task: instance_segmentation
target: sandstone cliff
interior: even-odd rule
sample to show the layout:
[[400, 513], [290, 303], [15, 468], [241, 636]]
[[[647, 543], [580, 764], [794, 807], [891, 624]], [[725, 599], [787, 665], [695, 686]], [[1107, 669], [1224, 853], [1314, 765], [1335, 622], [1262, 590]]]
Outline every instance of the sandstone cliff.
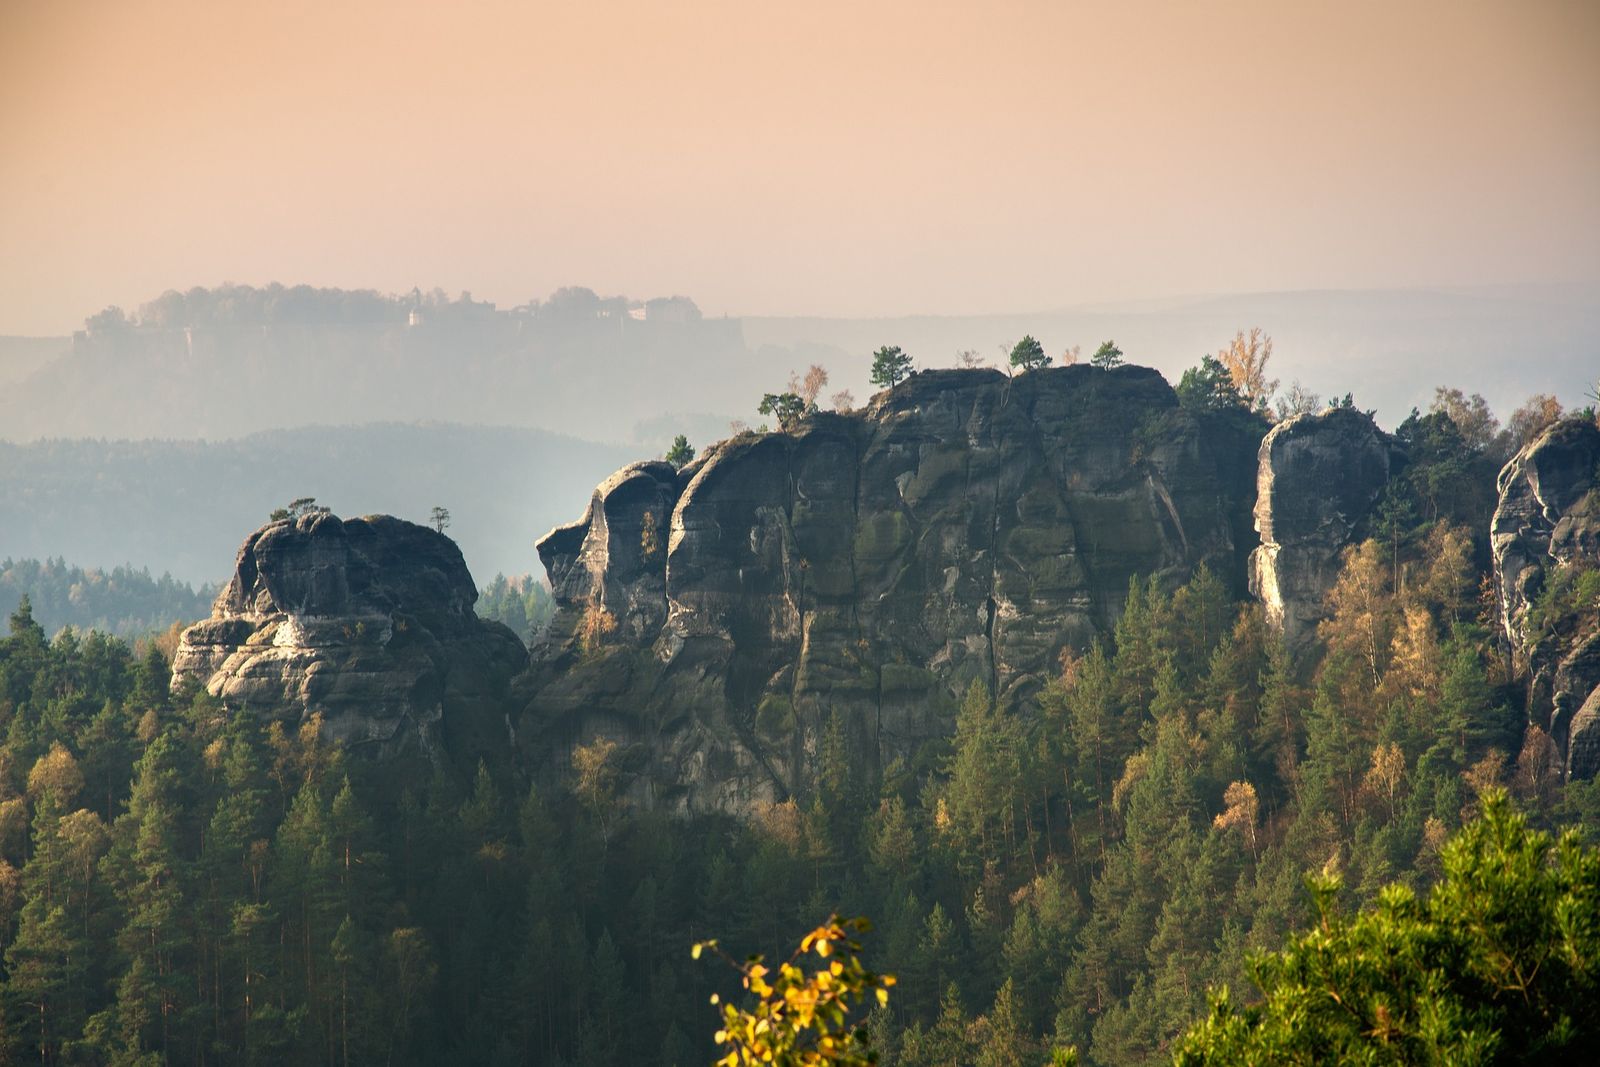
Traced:
[[831, 715], [840, 717], [856, 753], [871, 764], [911, 761], [952, 728], [954, 696], [976, 677], [1011, 705], [1032, 698], [1069, 646], [1081, 650], [1115, 623], [1133, 575], [1154, 575], [1175, 584], [1205, 562], [1242, 591], [1234, 536], [1250, 503], [1227, 488], [1254, 451], [1220, 455], [1153, 369], [1073, 366], [1007, 377], [994, 370], [924, 371], [855, 414], [816, 414], [791, 433], [743, 435], [715, 446], [682, 473], [662, 463], [635, 463], [601, 484], [581, 520], [551, 532], [538, 544], [560, 607], [549, 641], [522, 685], [527, 707], [518, 728], [535, 760], [602, 736], [619, 743], [637, 800], [677, 810], [738, 810], [803, 789], [813, 771], [819, 734]]
[[492, 736], [504, 740], [503, 709], [509, 679], [526, 665], [526, 650], [508, 628], [477, 619], [471, 608], [478, 594], [458, 549], [450, 539], [428, 528], [383, 515], [344, 520], [323, 512], [268, 524], [251, 535], [239, 551], [232, 579], [217, 599], [211, 617], [185, 630], [174, 661], [173, 688], [193, 680], [231, 706], [294, 722], [320, 712], [331, 737], [380, 757], [432, 752], [441, 740], [455, 741], [462, 750], [481, 750]]
[[1583, 779], [1600, 772], [1600, 625], [1596, 625], [1600, 606], [1579, 594], [1581, 574], [1600, 569], [1600, 429], [1588, 419], [1568, 419], [1550, 426], [1506, 465], [1499, 477], [1500, 497], [1491, 528], [1491, 543], [1503, 625], [1507, 639], [1525, 661], [1529, 677], [1528, 708], [1531, 721], [1547, 731], [1566, 756], [1568, 774]]
[[1387, 486], [1393, 468], [1401, 461], [1392, 438], [1378, 429], [1369, 415], [1351, 408], [1331, 408], [1319, 414], [1303, 414], [1276, 424], [1261, 442], [1254, 514], [1261, 543], [1250, 556], [1250, 591], [1261, 601], [1268, 620], [1282, 631], [1291, 648], [1303, 647], [1315, 638], [1316, 624], [1325, 617], [1324, 599], [1338, 577], [1341, 550], [1367, 536], [1369, 516]]

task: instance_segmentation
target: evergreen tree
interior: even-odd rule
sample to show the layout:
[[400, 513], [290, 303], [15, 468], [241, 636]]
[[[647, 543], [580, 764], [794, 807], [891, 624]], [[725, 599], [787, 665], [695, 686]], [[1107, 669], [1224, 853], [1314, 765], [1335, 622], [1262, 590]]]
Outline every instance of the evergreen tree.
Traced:
[[17, 933], [5, 954], [7, 978], [4, 987], [8, 1031], [19, 1039], [35, 1042], [41, 1063], [56, 1061], [64, 1042], [74, 1037], [85, 1017], [87, 967], [90, 954], [86, 914], [76, 914], [71, 905], [71, 849], [62, 832], [62, 820], [50, 795], [45, 795], [34, 819], [34, 853], [23, 874], [23, 899]]
[[871, 384], [891, 389], [912, 372], [912, 359], [898, 346], [883, 346], [874, 353], [870, 374]]
[[1119, 366], [1123, 363], [1123, 351], [1116, 346], [1114, 341], [1109, 340], [1102, 343], [1091, 358], [1091, 365], [1105, 370]]
[[949, 775], [948, 794], [952, 829], [965, 852], [979, 861], [997, 859], [1011, 844], [1018, 798], [1016, 790], [1020, 779], [1021, 739], [1018, 721], [997, 710], [983, 682], [975, 680], [970, 685], [958, 713], [952, 754], [947, 769]]
[[680, 434], [675, 437], [671, 446], [664, 455], [664, 460], [679, 470], [693, 460], [696, 453], [685, 435]]
[[1487, 796], [1482, 818], [1463, 829], [1444, 851], [1444, 878], [1424, 902], [1403, 885], [1384, 889], [1375, 908], [1349, 918], [1335, 908], [1336, 880], [1315, 882], [1315, 929], [1255, 963], [1253, 976], [1266, 998], [1258, 1005], [1239, 1009], [1224, 988], [1214, 1000], [1208, 1017], [1185, 1036], [1176, 1054], [1179, 1064], [1258, 1062], [1548, 1062], [1593, 1046], [1600, 1033], [1600, 856], [1569, 835], [1557, 845], [1513, 812], [1503, 793]]
[[182, 1034], [176, 1030], [194, 983], [186, 973], [191, 938], [189, 900], [185, 885], [187, 869], [178, 843], [182, 772], [177, 736], [169, 730], [153, 740], [139, 761], [127, 811], [115, 824], [115, 843], [105, 859], [126, 921], [116, 939], [126, 965], [117, 983], [114, 1014], [116, 1041], [131, 1053], [155, 1053], [166, 1058], [176, 1054]]
[[985, 1033], [975, 1063], [977, 1067], [1021, 1067], [1030, 1061], [1031, 1046], [1012, 979], [1008, 978], [1001, 987], [986, 1020]]
[[1025, 372], [1044, 368], [1050, 364], [1051, 358], [1044, 350], [1042, 345], [1029, 334], [1017, 342], [1010, 352], [1009, 361], [1011, 366]]

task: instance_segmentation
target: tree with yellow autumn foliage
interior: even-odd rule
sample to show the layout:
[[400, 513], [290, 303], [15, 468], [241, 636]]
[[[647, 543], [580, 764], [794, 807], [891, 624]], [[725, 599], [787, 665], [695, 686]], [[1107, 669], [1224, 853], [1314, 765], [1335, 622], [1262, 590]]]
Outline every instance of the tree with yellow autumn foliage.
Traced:
[[1272, 354], [1273, 340], [1258, 327], [1252, 327], [1247, 335], [1242, 329], [1229, 344], [1218, 352], [1217, 359], [1228, 373], [1236, 390], [1252, 411], [1266, 415], [1271, 409], [1271, 400], [1279, 385], [1278, 380], [1266, 378], [1266, 368]]
[[[861, 945], [854, 937], [871, 929], [865, 917], [841, 920], [836, 914], [805, 936], [790, 958], [772, 968], [758, 954], [740, 962], [722, 950], [714, 939], [693, 944], [691, 954], [697, 960], [707, 950], [723, 959], [741, 975], [741, 985], [757, 999], [747, 1008], [724, 1002], [714, 993], [710, 1001], [721, 1008], [722, 1024], [714, 1039], [727, 1052], [716, 1061], [719, 1067], [743, 1067], [757, 1063], [791, 1067], [834, 1064], [844, 1067], [861, 1067], [878, 1062], [860, 1008], [870, 1005], [869, 996], [880, 1006], [886, 1006], [895, 976], [870, 972], [860, 960]], [[813, 951], [822, 963], [809, 972], [803, 964]]]

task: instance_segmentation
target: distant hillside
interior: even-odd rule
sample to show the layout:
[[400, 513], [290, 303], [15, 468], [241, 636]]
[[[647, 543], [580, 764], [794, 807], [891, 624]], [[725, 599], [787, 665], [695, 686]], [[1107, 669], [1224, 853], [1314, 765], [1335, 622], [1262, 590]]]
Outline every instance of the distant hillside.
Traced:
[[272, 510], [300, 496], [313, 496], [342, 515], [386, 512], [421, 522], [436, 503], [452, 512], [451, 534], [480, 584], [498, 572], [518, 575], [534, 568], [533, 541], [556, 524], [577, 517], [598, 479], [636, 456], [637, 448], [601, 445], [533, 430], [436, 425], [383, 424], [359, 427], [319, 427], [266, 432], [226, 442], [55, 440], [26, 445], [0, 444], [0, 499], [6, 503], [0, 529], [0, 558], [64, 557], [80, 565], [108, 567], [130, 560], [190, 582], [219, 581], [228, 574], [243, 537], [264, 522]]
[[511, 310], [438, 293], [402, 295], [278, 286], [173, 292], [127, 316], [113, 311], [92, 316], [64, 354], [41, 364], [38, 350], [9, 362], [0, 343], [0, 384], [8, 366], [33, 372], [0, 390], [0, 438], [21, 442], [47, 437], [229, 437], [293, 426], [427, 420], [536, 428], [658, 452], [678, 432], [698, 442], [725, 435], [731, 418], [757, 423], [756, 403], [814, 362], [833, 376], [823, 398], [845, 388], [865, 401], [871, 352], [883, 344], [901, 345], [921, 368], [951, 367], [966, 348], [993, 364], [1025, 332], [1039, 338], [1052, 357], [1077, 344], [1086, 354], [1113, 337], [1131, 361], [1158, 368], [1172, 381], [1242, 329], [1260, 325], [1277, 342], [1270, 372], [1286, 387], [1296, 379], [1325, 397], [1348, 393], [1395, 425], [1414, 406], [1426, 407], [1438, 384], [1483, 394], [1503, 417], [1535, 391], [1554, 392], [1570, 406], [1579, 402], [1600, 360], [1600, 293], [1560, 286], [1464, 291], [1391, 290], [1246, 294], [989, 316], [920, 316], [885, 319], [769, 318], [705, 319], [687, 298], [637, 301], [570, 288]]
[[531, 427], [609, 441], [635, 439], [636, 423], [653, 422], [639, 442], [653, 447], [680, 431], [701, 435], [691, 413], [680, 426], [673, 413], [722, 412], [712, 423], [725, 430], [730, 414], [748, 409], [752, 377], [702, 372], [738, 366], [749, 358], [735, 320], [703, 320], [690, 301], [677, 297], [640, 303], [564, 289], [544, 303], [509, 310], [443, 295], [403, 297], [337, 290], [232, 287], [168, 294], [129, 317], [114, 308], [91, 317], [65, 353], [0, 394], [0, 436], [16, 442], [53, 437], [230, 437], [282, 427], [428, 420]]
[[176, 622], [187, 623], [208, 615], [217, 589], [209, 584], [194, 588], [165, 574], [154, 579], [148, 570], [125, 565], [106, 570], [73, 566], [60, 559], [6, 559], [0, 559], [0, 617], [7, 617], [16, 610], [23, 596], [29, 597], [32, 615], [48, 635], [70, 625], [82, 631], [97, 630], [128, 639], [164, 630]]
[[63, 337], [28, 337], [0, 336], [0, 387], [9, 387], [32, 374], [49, 362], [70, 351], [71, 339]]

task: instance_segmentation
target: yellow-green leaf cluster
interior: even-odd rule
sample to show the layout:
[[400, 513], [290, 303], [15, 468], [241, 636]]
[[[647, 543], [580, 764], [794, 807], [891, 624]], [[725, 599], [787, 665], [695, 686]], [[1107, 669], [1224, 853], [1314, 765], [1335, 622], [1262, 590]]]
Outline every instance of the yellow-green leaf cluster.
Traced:
[[[755, 998], [747, 1007], [723, 1002], [714, 994], [711, 1002], [721, 1008], [721, 1025], [714, 1038], [724, 1053], [717, 1061], [718, 1067], [746, 1067], [757, 1063], [796, 1067], [828, 1064], [857, 1067], [878, 1061], [856, 1011], [864, 1004], [886, 1005], [895, 977], [870, 971], [859, 959], [860, 945], [853, 936], [871, 928], [865, 918], [842, 920], [836, 915], [806, 935], [789, 959], [771, 968], [760, 955], [740, 962], [722, 952], [714, 940], [693, 944], [690, 954], [697, 959], [707, 950], [718, 954], [739, 972], [742, 986]], [[818, 965], [809, 966], [813, 952]]]

